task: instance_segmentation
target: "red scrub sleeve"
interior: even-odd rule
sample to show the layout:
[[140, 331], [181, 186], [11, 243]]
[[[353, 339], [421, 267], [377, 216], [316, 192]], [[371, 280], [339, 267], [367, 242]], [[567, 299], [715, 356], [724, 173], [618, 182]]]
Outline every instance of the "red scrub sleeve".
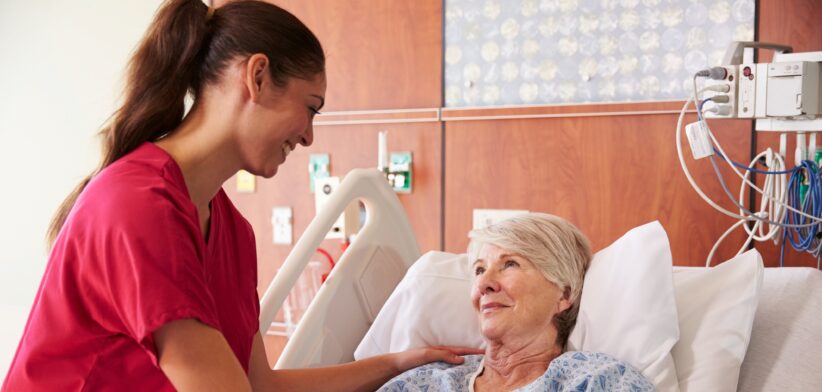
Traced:
[[205, 245], [193, 205], [161, 197], [152, 197], [149, 191], [149, 196], [137, 197], [129, 207], [119, 209], [116, 215], [102, 218], [108, 222], [96, 222], [110, 229], [104, 235], [100, 251], [102, 279], [88, 279], [88, 284], [103, 283], [96, 291], [108, 297], [106, 301], [109, 306], [103, 307], [98, 319], [114, 318], [103, 322], [114, 332], [130, 336], [146, 350], [154, 364], [158, 363], [153, 333], [166, 323], [180, 319], [193, 318], [220, 331], [215, 303], [208, 286], [208, 278], [204, 272], [203, 263], [207, 262]]

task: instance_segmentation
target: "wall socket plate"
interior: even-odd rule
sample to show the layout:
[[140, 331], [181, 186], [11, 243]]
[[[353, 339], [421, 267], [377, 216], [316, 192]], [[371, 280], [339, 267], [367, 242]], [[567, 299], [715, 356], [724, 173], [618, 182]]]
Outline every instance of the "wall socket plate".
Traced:
[[281, 245], [291, 245], [293, 241], [292, 216], [292, 207], [282, 206], [280, 207], [273, 207], [272, 212], [271, 221], [273, 229], [273, 243]]
[[499, 222], [512, 217], [529, 213], [528, 210], [491, 209], [473, 209], [473, 229], [479, 229]]

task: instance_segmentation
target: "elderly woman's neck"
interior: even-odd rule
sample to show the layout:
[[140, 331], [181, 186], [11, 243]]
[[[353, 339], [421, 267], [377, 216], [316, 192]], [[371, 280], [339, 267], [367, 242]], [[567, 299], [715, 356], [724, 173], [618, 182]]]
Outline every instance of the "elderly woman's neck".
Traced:
[[524, 339], [517, 339], [513, 341], [488, 341], [484, 361], [485, 370], [482, 376], [490, 381], [503, 381], [502, 384], [514, 387], [526, 385], [544, 373], [547, 369], [551, 361], [561, 354], [561, 349], [555, 342], [555, 336], [548, 336], [543, 335]]

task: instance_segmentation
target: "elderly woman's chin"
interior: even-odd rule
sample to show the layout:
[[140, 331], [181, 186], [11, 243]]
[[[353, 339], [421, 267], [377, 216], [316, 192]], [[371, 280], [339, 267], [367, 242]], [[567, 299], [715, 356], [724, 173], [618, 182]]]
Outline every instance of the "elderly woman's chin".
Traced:
[[499, 340], [504, 336], [506, 332], [510, 332], [511, 328], [506, 325], [503, 320], [496, 320], [498, 315], [490, 316], [480, 315], [480, 330], [484, 340], [489, 341]]

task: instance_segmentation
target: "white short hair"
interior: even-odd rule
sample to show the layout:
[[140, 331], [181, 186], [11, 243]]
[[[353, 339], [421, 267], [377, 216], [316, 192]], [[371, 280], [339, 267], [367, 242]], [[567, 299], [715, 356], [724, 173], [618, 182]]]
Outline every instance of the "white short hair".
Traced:
[[521, 256], [532, 262], [548, 281], [558, 286], [563, 293], [567, 293], [572, 307], [555, 317], [557, 331], [557, 343], [564, 349], [571, 330], [575, 324], [585, 275], [592, 256], [590, 244], [587, 238], [574, 225], [562, 218], [544, 213], [528, 213], [496, 223], [487, 227], [470, 231], [468, 235], [470, 240], [468, 248], [469, 262], [474, 263], [483, 245], [490, 244]]

